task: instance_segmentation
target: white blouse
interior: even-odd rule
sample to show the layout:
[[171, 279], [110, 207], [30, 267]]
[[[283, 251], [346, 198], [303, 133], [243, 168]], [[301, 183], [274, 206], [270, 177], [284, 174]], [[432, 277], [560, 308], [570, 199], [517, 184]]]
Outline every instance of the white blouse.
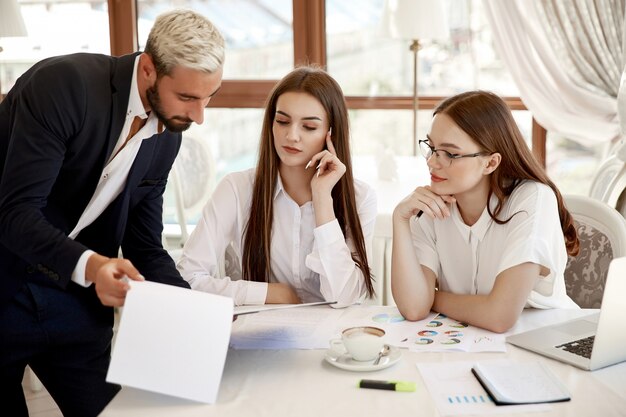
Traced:
[[[279, 175], [274, 196], [270, 281], [290, 284], [302, 302], [327, 301], [337, 301], [337, 306], [344, 306], [356, 303], [366, 292], [363, 274], [354, 262], [351, 255], [355, 248], [349, 234], [345, 239], [337, 219], [316, 228], [314, 207], [310, 201], [300, 206], [285, 192]], [[231, 173], [220, 182], [203, 210], [201, 218], [186, 244], [177, 266], [184, 279], [188, 281], [193, 289], [224, 295], [233, 298], [236, 305], [264, 304], [267, 293], [267, 283], [232, 279], [219, 276], [219, 266], [226, 248], [231, 242], [240, 261], [242, 257], [243, 233], [249, 216], [255, 171], [251, 169], [246, 171]], [[365, 183], [354, 180], [357, 209], [363, 231], [368, 259], [371, 259], [371, 249], [377, 209], [375, 191]]]
[[[567, 254], [559, 217], [556, 196], [549, 186], [532, 181], [524, 181], [516, 187], [514, 191], [505, 201], [499, 219], [507, 219], [516, 213], [509, 222], [501, 225], [494, 222], [489, 215], [486, 208], [477, 222], [471, 227], [464, 223], [456, 204], [451, 204], [451, 216], [443, 220], [432, 219], [427, 216], [414, 217], [411, 222], [413, 241], [419, 262], [435, 272], [442, 290], [458, 294], [487, 294], [492, 290], [496, 277], [504, 270], [529, 261], [544, 266], [550, 273], [538, 280], [527, 301], [527, 306], [539, 308], [579, 308], [567, 295], [563, 275], [567, 260]], [[498, 201], [493, 195], [490, 204], [493, 209]]]

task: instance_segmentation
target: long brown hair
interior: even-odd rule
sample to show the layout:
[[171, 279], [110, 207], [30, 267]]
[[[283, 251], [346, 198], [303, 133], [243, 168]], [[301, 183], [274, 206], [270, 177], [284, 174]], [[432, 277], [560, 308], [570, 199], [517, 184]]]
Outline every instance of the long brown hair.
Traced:
[[275, 149], [272, 127], [275, 118], [277, 99], [286, 92], [304, 92], [314, 97], [322, 104], [329, 118], [329, 126], [332, 130], [332, 139], [338, 158], [346, 165], [346, 172], [332, 190], [333, 206], [336, 217], [344, 236], [350, 235], [356, 250], [351, 256], [363, 274], [368, 296], [374, 296], [374, 289], [366, 252], [364, 238], [356, 204], [349, 141], [349, 121], [347, 107], [343, 93], [337, 82], [321, 68], [307, 66], [297, 68], [284, 77], [274, 88], [266, 103], [262, 129], [249, 219], [245, 227], [242, 260], [242, 274], [244, 279], [265, 282], [270, 282], [270, 248], [273, 220], [273, 199], [279, 169], [280, 159]]
[[568, 254], [576, 256], [579, 250], [579, 242], [572, 216], [566, 208], [561, 194], [556, 186], [549, 178], [545, 170], [538, 162], [529, 149], [506, 103], [495, 94], [484, 91], [469, 91], [446, 99], [435, 109], [434, 114], [445, 114], [480, 146], [485, 153], [499, 153], [502, 157], [500, 165], [490, 176], [490, 196], [494, 193], [498, 201], [494, 211], [487, 205], [489, 214], [496, 223], [503, 224], [511, 219], [502, 220], [498, 218], [505, 200], [523, 180], [531, 180], [548, 185], [556, 195], [560, 221]]

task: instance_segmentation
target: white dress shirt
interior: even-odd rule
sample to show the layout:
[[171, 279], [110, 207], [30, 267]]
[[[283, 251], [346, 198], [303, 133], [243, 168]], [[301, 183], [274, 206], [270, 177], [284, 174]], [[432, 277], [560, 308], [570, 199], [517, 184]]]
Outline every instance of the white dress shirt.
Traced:
[[[451, 216], [443, 220], [432, 219], [427, 216], [414, 217], [411, 222], [413, 241], [419, 262], [435, 272], [442, 290], [458, 294], [488, 294], [492, 289], [496, 278], [502, 271], [529, 261], [544, 266], [550, 273], [537, 281], [527, 301], [527, 306], [539, 308], [579, 308], [567, 295], [563, 275], [567, 260], [567, 254], [559, 217], [556, 197], [552, 189], [543, 184], [532, 181], [523, 181], [505, 201], [499, 219], [506, 219], [518, 212], [508, 223], [500, 225], [494, 222], [489, 215], [486, 208], [477, 222], [472, 226], [466, 225], [462, 219], [457, 204], [451, 204]], [[497, 201], [493, 195], [490, 204], [493, 209]]]
[[[353, 261], [351, 254], [355, 250], [351, 237], [344, 237], [337, 219], [316, 228], [314, 211], [312, 201], [300, 206], [285, 192], [279, 175], [274, 196], [270, 281], [290, 284], [302, 302], [337, 301], [338, 306], [351, 305], [366, 293], [363, 274]], [[193, 289], [224, 295], [233, 298], [236, 305], [253, 304], [264, 304], [267, 293], [267, 283], [241, 280], [233, 280], [229, 277], [219, 277], [219, 265], [228, 244], [232, 243], [236, 253], [241, 260], [243, 234], [250, 210], [255, 170], [250, 170], [229, 174], [219, 183], [211, 198], [203, 209], [202, 216], [186, 244], [177, 266], [184, 279], [188, 281]], [[355, 180], [355, 190], [357, 208], [369, 260], [377, 210], [375, 191], [363, 182]]]
[[[68, 236], [73, 239], [85, 228], [93, 222], [121, 192], [125, 185], [130, 170], [139, 151], [142, 141], [149, 138], [158, 133], [159, 125], [157, 117], [153, 113], [148, 116], [142, 103], [137, 84], [137, 71], [139, 60], [139, 55], [135, 61], [133, 74], [130, 89], [129, 101], [125, 121], [115, 147], [101, 175], [95, 192], [78, 221], [76, 226]], [[85, 280], [85, 272], [87, 261], [93, 251], [87, 250], [81, 256], [72, 274], [71, 280], [86, 287], [92, 284]], [[144, 126], [132, 137], [127, 141], [133, 120], [136, 116], [147, 120]]]

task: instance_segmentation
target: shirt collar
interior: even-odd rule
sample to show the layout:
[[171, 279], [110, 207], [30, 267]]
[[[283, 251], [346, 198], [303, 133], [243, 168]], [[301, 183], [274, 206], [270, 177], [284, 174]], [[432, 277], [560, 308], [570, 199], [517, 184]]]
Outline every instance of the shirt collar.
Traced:
[[276, 199], [280, 193], [284, 193], [284, 187], [280, 173], [278, 173], [273, 198], [275, 201]]
[[126, 116], [132, 119], [137, 116], [145, 120], [148, 116], [142, 103], [140, 94], [138, 88], [137, 76], [139, 60], [140, 60], [140, 54], [135, 60], [132, 78], [131, 82], [129, 99]]
[[291, 202], [297, 207], [301, 207], [299, 208], [310, 211], [313, 209], [312, 201], [309, 201], [300, 206], [293, 199], [286, 191], [283, 184], [281, 176], [279, 171], [277, 176], [274, 194], [273, 197], [273, 201], [276, 201], [282, 194], [282, 198], [286, 199]]
[[[470, 239], [470, 235], [472, 235], [480, 241], [482, 241], [493, 221], [486, 206], [478, 220], [474, 225], [470, 226], [464, 223], [457, 205], [456, 202], [451, 205], [451, 216], [460, 233], [465, 241], [469, 243]], [[497, 197], [492, 193], [489, 204], [493, 209], [497, 203]]]
[[[135, 60], [132, 78], [131, 82], [129, 100], [127, 110], [126, 117], [132, 121], [137, 116], [143, 119], [148, 118], [150, 114], [147, 113], [142, 102], [138, 87], [137, 77], [140, 54]], [[159, 120], [156, 127], [157, 133], [162, 133], [164, 129], [163, 123]]]

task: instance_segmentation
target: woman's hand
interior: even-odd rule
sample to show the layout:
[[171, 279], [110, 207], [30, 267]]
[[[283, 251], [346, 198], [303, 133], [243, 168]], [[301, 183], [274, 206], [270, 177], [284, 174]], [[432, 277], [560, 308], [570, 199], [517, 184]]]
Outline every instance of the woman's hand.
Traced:
[[301, 301], [291, 286], [287, 284], [281, 283], [269, 283], [265, 303], [268, 304], [300, 304]]
[[456, 201], [454, 197], [449, 195], [439, 195], [432, 191], [430, 186], [419, 186], [412, 193], [401, 201], [396, 207], [393, 214], [394, 219], [404, 220], [408, 220], [413, 216], [421, 212], [434, 219], [444, 219], [450, 216], [450, 211], [448, 205]]
[[331, 140], [331, 132], [330, 129], [326, 136], [327, 149], [314, 155], [311, 160], [307, 165], [306, 170], [313, 166], [317, 167], [317, 172], [313, 177], [311, 181], [311, 187], [313, 196], [330, 196], [334, 186], [339, 181], [346, 171], [346, 167], [338, 158], [334, 147]]

